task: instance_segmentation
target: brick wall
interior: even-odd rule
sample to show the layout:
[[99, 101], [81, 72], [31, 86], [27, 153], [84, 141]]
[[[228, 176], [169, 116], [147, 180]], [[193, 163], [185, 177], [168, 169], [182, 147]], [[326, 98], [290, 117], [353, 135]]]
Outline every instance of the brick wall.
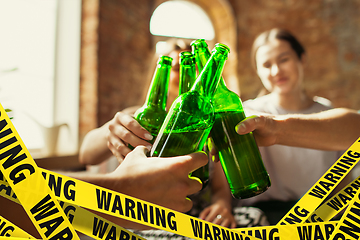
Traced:
[[100, 125], [112, 118], [116, 112], [128, 106], [139, 104], [139, 99], [141, 95], [139, 88], [143, 83], [144, 74], [147, 70], [147, 60], [151, 51], [149, 27], [149, 21], [152, 13], [150, 9], [151, 1], [145, 0], [129, 1], [107, 0], [105, 1], [100, 1], [99, 12], [99, 33], [98, 56], [98, 91], [99, 96], [98, 109], [98, 122]]
[[80, 91], [79, 120], [80, 124], [79, 129], [79, 139], [82, 140], [86, 133], [92, 129], [96, 128], [98, 126], [97, 119], [98, 113], [97, 109], [98, 99], [98, 74], [97, 69], [98, 61], [98, 57], [97, 53], [98, 49], [98, 29], [99, 19], [98, 15], [99, 11], [99, 0], [84, 0], [82, 3], [82, 16], [81, 39], [81, 53], [80, 76]]

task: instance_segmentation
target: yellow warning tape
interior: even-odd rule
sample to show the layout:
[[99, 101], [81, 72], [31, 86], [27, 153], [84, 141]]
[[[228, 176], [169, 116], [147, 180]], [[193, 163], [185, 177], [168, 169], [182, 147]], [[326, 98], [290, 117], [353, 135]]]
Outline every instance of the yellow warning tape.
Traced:
[[[75, 224], [71, 221], [76, 230], [83, 232], [85, 234], [98, 239], [104, 239], [108, 234], [112, 234], [110, 227], [116, 225], [104, 219], [99, 220], [94, 217], [90, 217], [91, 213], [83, 209], [75, 206], [78, 205], [100, 212], [134, 221], [149, 226], [160, 228], [159, 225], [168, 225], [169, 228], [172, 223], [174, 229], [173, 232], [183, 236], [185, 231], [177, 232], [177, 225], [186, 221], [177, 221], [179, 215], [183, 215], [182, 219], [191, 217], [186, 214], [173, 211], [174, 215], [170, 213], [164, 215], [165, 211], [170, 212], [171, 210], [121, 194], [66, 176], [44, 169], [39, 168], [51, 189], [54, 193], [58, 200], [70, 202], [63, 206], [71, 206], [76, 209], [73, 213], [72, 219], [94, 219], [89, 223], [78, 220]], [[193, 229], [193, 235], [187, 236], [192, 238], [203, 239], [202, 236], [213, 237], [212, 233], [216, 237], [220, 235], [229, 236], [242, 239], [242, 235], [237, 232], [196, 218], [190, 220], [192, 227], [184, 226], [184, 229]], [[6, 191], [0, 191], [0, 195], [13, 201], [19, 203], [11, 188], [7, 182], [2, 179], [0, 173], [0, 188]], [[106, 221], [109, 225], [108, 232], [102, 233], [98, 228], [102, 229]], [[140, 213], [139, 217], [144, 220], [136, 221], [135, 212]], [[88, 193], [92, 192], [101, 193], [95, 198]], [[128, 232], [129, 235], [137, 236], [135, 233]], [[133, 207], [143, 205], [142, 209]], [[99, 208], [93, 206], [105, 204]], [[163, 226], [163, 230], [172, 231]], [[96, 202], [90, 200], [89, 198], [96, 199]], [[113, 200], [107, 196], [114, 196]], [[84, 196], [82, 199], [77, 196]], [[255, 238], [246, 238], [249, 239], [257, 239]]]
[[[84, 208], [103, 213], [194, 239], [207, 239], [218, 240], [222, 239], [243, 240], [264, 239], [268, 240], [293, 239], [307, 240], [314, 239], [358, 239], [360, 234], [360, 213], [359, 190], [349, 204], [347, 209], [340, 221], [303, 223], [308, 218], [335, 187], [349, 172], [358, 161], [360, 157], [360, 137], [344, 154], [284, 217], [276, 226], [230, 229], [166, 208], [104, 188], [37, 167], [0, 104], [0, 169], [4, 176], [0, 176], [0, 192], [2, 196], [12, 199], [18, 198], [41, 235], [45, 239], [72, 239], [77, 237], [73, 227], [77, 225], [76, 229], [84, 228], [83, 232], [95, 231], [97, 239], [137, 239], [135, 235], [117, 235], [122, 231], [113, 229], [113, 224], [101, 218], [102, 223], [89, 220], [88, 213]], [[68, 214], [72, 215], [72, 224], [64, 219]], [[5, 179], [11, 188], [6, 188]], [[75, 220], [78, 215], [80, 220], [77, 224]], [[87, 218], [90, 223], [82, 224]], [[109, 227], [103, 230], [107, 222]], [[61, 206], [55, 199], [60, 200]], [[60, 223], [59, 219], [63, 219]]]
[[[256, 227], [236, 229], [240, 232], [265, 240], [281, 240], [279, 239], [300, 240], [326, 240], [341, 239], [343, 240], [360, 239], [360, 188], [358, 188], [349, 204], [347, 209], [339, 221], [332, 221], [312, 223], [293, 224], [287, 225], [281, 225], [260, 227]], [[341, 190], [344, 191], [348, 186]]]
[[[120, 236], [136, 235], [124, 229], [84, 209], [72, 204], [61, 202], [60, 204], [63, 208], [70, 221], [73, 225], [75, 229], [87, 235], [96, 239], [109, 239], [108, 235], [113, 235], [113, 232], [120, 233]], [[315, 236], [329, 236], [335, 228], [336, 222], [317, 223], [296, 225], [282, 225], [278, 226], [256, 227], [236, 229], [238, 232], [261, 239], [276, 239], [281, 236], [286, 236], [286, 239], [307, 239], [304, 237]], [[54, 186], [54, 182], [62, 182], [64, 183], [63, 186], [59, 185], [51, 189], [59, 194], [65, 185], [69, 186], [69, 182], [63, 181], [64, 180], [61, 176], [49, 175], [50, 171], [44, 172], [43, 175], [48, 177], [48, 184]], [[12, 193], [11, 189], [7, 182], [3, 181], [0, 175], [0, 188], [5, 191], [0, 191], [0, 195], [13, 201], [19, 203], [16, 197]], [[63, 191], [64, 195], [70, 196], [74, 189], [69, 189], [67, 194]], [[121, 231], [127, 231], [126, 232], [121, 233]]]
[[131, 239], [136, 240], [140, 239], [144, 240], [145, 239], [137, 235], [132, 232], [117, 225], [108, 220], [90, 212], [78, 206], [68, 203], [61, 202], [61, 204], [65, 204], [63, 206], [65, 213], [70, 214], [70, 217], [73, 217], [71, 222], [75, 229], [81, 232], [86, 235], [98, 240], [107, 239]]
[[[116, 237], [116, 239], [145, 239], [130, 231], [115, 224], [110, 221], [99, 216], [80, 207], [73, 204], [67, 203], [61, 201], [60, 205], [68, 218], [73, 227], [78, 231], [82, 233], [95, 239], [108, 239], [108, 236]], [[11, 186], [5, 181], [4, 182], [0, 175], [0, 195], [10, 200], [19, 204], [20, 203], [14, 194], [12, 194]], [[0, 226], [0, 236], [2, 236], [1, 233], [1, 223]]]
[[21, 204], [17, 198], [16, 194], [14, 192], [11, 187], [8, 183], [3, 176], [1, 170], [0, 173], [0, 196], [2, 196], [8, 199], [17, 203]]
[[360, 159], [360, 137], [328, 170], [315, 184], [293, 207], [279, 222], [277, 225], [284, 225], [289, 224], [304, 223], [308, 218], [331, 192], [341, 181], [350, 171], [357, 163]]
[[337, 221], [332, 221], [330, 222], [307, 223], [303, 224], [281, 225], [259, 227], [243, 228], [239, 228], [235, 230], [239, 230], [238, 231], [251, 236], [254, 236], [260, 239], [267, 240], [282, 240], [286, 239], [291, 240], [305, 240], [316, 239], [320, 240], [320, 239], [324, 240], [329, 238], [334, 231], [335, 227], [336, 227]]
[[[206, 238], [213, 239], [222, 239], [228, 236], [241, 239], [257, 239], [255, 238], [241, 234], [233, 229], [229, 229], [179, 212], [129, 196], [101, 187], [44, 169], [41, 169], [50, 185], [54, 183], [61, 182], [61, 186], [57, 186], [57, 196], [59, 200], [75, 204], [85, 208], [145, 225], [195, 239], [202, 239]], [[68, 185], [67, 191], [65, 186]]]
[[[74, 229], [68, 220], [54, 196], [48, 187], [29, 152], [25, 146], [12, 123], [3, 108], [0, 104], [0, 170], [8, 181], [39, 233], [45, 239], [56, 239], [60, 238], [73, 239], [79, 239]], [[44, 206], [50, 211], [45, 212]]]
[[18, 237], [8, 237], [0, 236], [0, 240], [28, 240], [28, 238]]
[[343, 216], [338, 223], [338, 224], [335, 229], [334, 232], [329, 239], [329, 240], [338, 239], [346, 240], [351, 239], [359, 239], [360, 237], [360, 189], [358, 189], [356, 193], [356, 195], [351, 201]]
[[350, 183], [340, 191], [338, 192], [328, 200], [322, 204], [319, 208], [315, 210], [307, 220], [309, 222], [329, 221], [330, 220], [348, 206], [349, 202], [356, 196], [356, 192], [360, 187], [360, 177], [358, 177]]
[[35, 238], [29, 234], [14, 224], [4, 218], [5, 217], [0, 216], [0, 236], [9, 237], [17, 237], [30, 239], [28, 238]]

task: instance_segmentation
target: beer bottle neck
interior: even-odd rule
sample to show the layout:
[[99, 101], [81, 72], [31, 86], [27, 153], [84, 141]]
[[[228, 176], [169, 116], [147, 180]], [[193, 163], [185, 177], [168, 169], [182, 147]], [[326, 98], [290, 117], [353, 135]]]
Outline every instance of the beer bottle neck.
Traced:
[[[202, 71], [211, 55], [206, 43], [195, 46], [193, 46], [193, 53], [195, 57], [196, 63], [199, 73]], [[218, 88], [227, 88], [224, 80], [222, 76], [221, 76], [219, 81]]]
[[145, 105], [150, 106], [156, 106], [164, 110], [166, 109], [166, 105], [168, 94], [169, 80], [170, 76], [171, 64], [158, 63], [150, 86], [147, 95], [145, 103]]
[[224, 52], [214, 50], [212, 54], [206, 64], [197, 78], [191, 90], [192, 91], [197, 91], [203, 96], [208, 98], [212, 98], [218, 85], [224, 66], [225, 62], [227, 58], [227, 53], [229, 52], [223, 53]]
[[179, 95], [182, 95], [181, 94], [189, 91], [194, 83], [196, 79], [196, 72], [195, 59], [191, 52], [182, 52], [180, 56], [179, 84]]

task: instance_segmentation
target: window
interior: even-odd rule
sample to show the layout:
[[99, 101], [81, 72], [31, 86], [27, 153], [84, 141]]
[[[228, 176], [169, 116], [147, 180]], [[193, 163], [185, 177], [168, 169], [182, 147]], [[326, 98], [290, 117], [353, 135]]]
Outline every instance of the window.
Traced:
[[154, 11], [150, 21], [150, 30], [151, 34], [161, 36], [184, 38], [197, 39], [204, 38], [202, 39], [210, 40], [214, 39], [215, 35], [214, 29], [210, 19], [203, 9], [197, 5], [191, 2], [185, 1], [168, 1], [159, 5]]
[[78, 108], [79, 76], [80, 40], [81, 0], [34, 0], [30, 1], [24, 0], [0, 0], [0, 29], [2, 37], [0, 39], [0, 102], [4, 108], [11, 108], [13, 112], [13, 123], [23, 141], [34, 157], [38, 154], [53, 154], [52, 140], [57, 146], [57, 151], [68, 154], [72, 154], [78, 151]]

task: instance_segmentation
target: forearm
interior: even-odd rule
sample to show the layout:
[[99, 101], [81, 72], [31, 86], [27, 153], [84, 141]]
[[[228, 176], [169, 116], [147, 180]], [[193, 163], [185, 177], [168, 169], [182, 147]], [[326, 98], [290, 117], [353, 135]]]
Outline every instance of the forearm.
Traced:
[[232, 197], [226, 178], [221, 166], [220, 162], [216, 162], [216, 163], [213, 162], [214, 165], [213, 170], [213, 175], [211, 185], [212, 194], [211, 198], [211, 202], [214, 203], [220, 203], [231, 211], [231, 207]]
[[106, 124], [101, 127], [93, 130], [88, 133], [85, 137], [82, 143], [79, 154], [79, 159], [80, 163], [89, 165], [93, 165], [98, 164], [104, 161], [109, 158], [112, 154], [110, 150], [108, 149], [107, 145], [107, 141], [106, 134], [108, 130], [107, 128], [108, 124]]
[[274, 117], [276, 133], [276, 143], [286, 145], [318, 149], [327, 150], [346, 150], [356, 139], [360, 137], [360, 114], [353, 110], [338, 108], [318, 113], [305, 115], [286, 115]]

